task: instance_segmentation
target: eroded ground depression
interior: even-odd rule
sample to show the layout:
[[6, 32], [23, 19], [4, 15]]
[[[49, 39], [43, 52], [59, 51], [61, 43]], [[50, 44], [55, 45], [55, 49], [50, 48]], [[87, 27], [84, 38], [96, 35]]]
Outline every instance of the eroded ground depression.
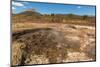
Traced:
[[54, 24], [51, 25], [49, 24], [48, 28], [44, 26], [48, 26], [45, 24], [44, 23], [43, 27], [39, 28], [31, 29], [22, 30], [14, 32], [13, 31], [12, 38], [13, 42], [12, 43], [12, 64], [15, 65], [21, 65], [36, 64], [40, 64], [57, 63], [68, 62], [85, 61], [91, 61], [95, 60], [95, 28], [81, 26], [73, 25], [58, 25]]

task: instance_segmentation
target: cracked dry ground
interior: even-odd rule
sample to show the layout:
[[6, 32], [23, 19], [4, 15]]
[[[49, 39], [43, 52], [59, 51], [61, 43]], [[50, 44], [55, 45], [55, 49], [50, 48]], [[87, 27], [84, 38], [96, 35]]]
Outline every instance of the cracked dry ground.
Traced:
[[12, 25], [13, 29], [12, 27], [13, 32], [12, 37], [12, 64], [15, 65], [20, 65], [37, 64], [41, 64], [56, 63], [69, 62], [86, 61], [93, 61], [97, 60], [94, 58], [96, 57], [95, 50], [96, 50], [95, 47], [96, 43], [95, 45], [95, 27], [91, 26], [85, 26], [75, 25], [65, 24], [49, 23], [50, 24], [46, 23], [42, 24], [43, 23], [29, 23], [31, 24], [23, 23], [16, 23], [16, 25], [14, 24]]

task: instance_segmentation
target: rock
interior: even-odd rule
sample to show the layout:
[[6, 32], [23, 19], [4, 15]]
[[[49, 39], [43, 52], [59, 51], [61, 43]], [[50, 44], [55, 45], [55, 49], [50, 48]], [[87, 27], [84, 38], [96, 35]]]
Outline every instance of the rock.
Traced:
[[[12, 59], [13, 65], [20, 65], [37, 64], [45, 64], [66, 62], [70, 62], [85, 61], [92, 61], [96, 59], [95, 56], [96, 58], [95, 39], [95, 30], [91, 28], [91, 29], [87, 27], [79, 26], [74, 26], [58, 25], [60, 26], [54, 25], [53, 27], [49, 26], [48, 26], [41, 28], [40, 27], [35, 29], [22, 30], [21, 32], [21, 30], [17, 32], [14, 32], [13, 34], [12, 55]], [[51, 27], [49, 28], [47, 28], [47, 27]]]
[[[21, 50], [23, 53], [22, 52], [20, 63], [18, 63], [16, 64], [22, 65], [31, 64], [29, 63], [34, 64], [36, 64], [49, 63], [47, 62], [52, 63], [57, 63], [62, 62], [65, 57], [67, 57], [67, 48], [68, 46], [65, 38], [61, 31], [57, 31], [50, 28], [42, 28], [44, 29], [39, 29], [29, 30], [31, 31], [27, 30], [23, 32], [20, 32], [16, 33], [16, 35], [13, 36], [16, 40], [18, 43], [25, 43], [20, 47], [22, 47]], [[39, 59], [41, 58], [41, 54], [43, 58], [44, 56], [44, 59]], [[16, 39], [16, 36], [18, 33], [19, 37], [18, 35]], [[43, 61], [41, 63], [41, 60], [45, 60]], [[34, 56], [33, 57], [33, 58], [30, 57]]]
[[84, 52], [68, 52], [68, 56], [67, 59], [64, 60], [64, 62], [74, 62], [87, 61], [92, 61], [92, 59], [87, 56]]

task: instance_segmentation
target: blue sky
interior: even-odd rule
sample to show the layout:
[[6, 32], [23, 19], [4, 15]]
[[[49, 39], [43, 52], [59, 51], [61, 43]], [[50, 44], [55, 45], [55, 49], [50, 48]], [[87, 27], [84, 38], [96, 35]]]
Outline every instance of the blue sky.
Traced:
[[12, 12], [15, 13], [19, 13], [24, 11], [28, 9], [34, 9], [38, 12], [42, 14], [49, 14], [53, 13], [58, 14], [69, 14], [70, 13], [80, 15], [86, 15], [95, 16], [95, 6], [88, 6], [84, 5], [86, 6], [79, 5], [75, 5], [65, 4], [67, 5], [63, 4], [59, 4], [49, 3], [33, 2], [24, 2], [12, 1]]

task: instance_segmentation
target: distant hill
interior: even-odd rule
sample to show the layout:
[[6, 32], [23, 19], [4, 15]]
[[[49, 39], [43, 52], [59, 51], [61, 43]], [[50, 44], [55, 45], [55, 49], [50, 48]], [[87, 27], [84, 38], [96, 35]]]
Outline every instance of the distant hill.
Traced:
[[14, 23], [16, 22], [20, 23], [19, 22], [21, 23], [24, 22], [39, 22], [44, 23], [42, 22], [51, 23], [65, 23], [78, 24], [87, 24], [92, 25], [90, 24], [95, 25], [95, 16], [90, 16], [86, 15], [82, 16], [73, 14], [40, 14], [39, 12], [32, 10], [26, 10], [22, 12], [17, 14], [12, 14], [12, 19]]
[[13, 15], [12, 19], [13, 17], [13, 22], [23, 22], [36, 20], [41, 17], [41, 14], [35, 11], [29, 10], [27, 10], [18, 14], [13, 14], [12, 17]]

